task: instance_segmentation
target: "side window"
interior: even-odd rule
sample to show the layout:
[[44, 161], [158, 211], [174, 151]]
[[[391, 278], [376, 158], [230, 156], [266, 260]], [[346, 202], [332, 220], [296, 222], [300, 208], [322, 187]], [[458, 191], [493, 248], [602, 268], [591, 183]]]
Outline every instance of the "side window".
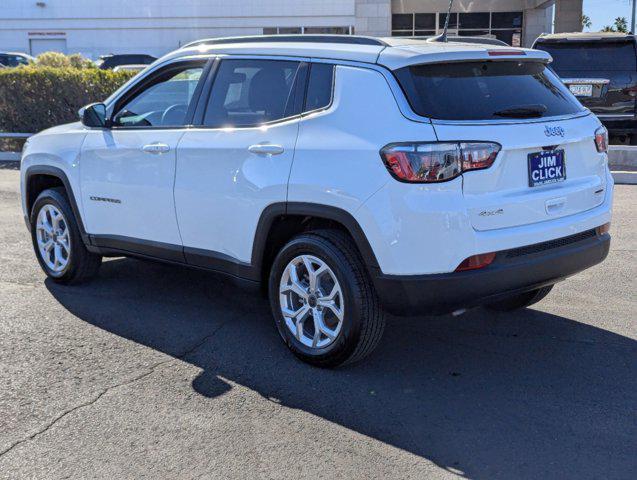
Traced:
[[294, 102], [295, 82], [299, 68], [299, 62], [289, 61], [248, 59], [236, 60], [221, 60], [214, 82], [204, 117], [203, 125], [211, 127], [251, 127], [282, 119], [293, 114]]
[[331, 102], [332, 97], [334, 70], [334, 65], [318, 63], [312, 63], [310, 71], [304, 110], [305, 112], [319, 109], [327, 107]]
[[186, 117], [191, 100], [204, 68], [204, 64], [195, 66], [189, 64], [180, 67], [170, 68], [158, 73], [142, 91], [137, 94], [123, 105], [118, 106], [118, 110], [113, 117], [113, 125], [124, 127], [184, 126]]
[[0, 55], [0, 64], [9, 67], [16, 67], [22, 65], [27, 65], [28, 63], [27, 58], [17, 55]]

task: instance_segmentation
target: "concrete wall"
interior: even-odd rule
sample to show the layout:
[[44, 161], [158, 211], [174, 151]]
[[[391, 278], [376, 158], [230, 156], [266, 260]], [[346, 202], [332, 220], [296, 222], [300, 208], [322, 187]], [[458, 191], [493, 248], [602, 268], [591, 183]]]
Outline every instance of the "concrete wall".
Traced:
[[[264, 27], [300, 27], [355, 26], [357, 0], [122, 0], [44, 0], [45, 7], [38, 7], [35, 1], [15, 0], [0, 0], [0, 49], [30, 52], [30, 40], [55, 39], [64, 44], [67, 53], [79, 52], [93, 58], [105, 53], [129, 53], [140, 52], [161, 55], [193, 40], [207, 37], [261, 34]], [[389, 0], [377, 0], [369, 3], [376, 9], [367, 7], [368, 18], [367, 31], [380, 31], [381, 8], [388, 9]]]
[[577, 32], [582, 31], [582, 25], [581, 21], [582, 13], [582, 0], [556, 0], [555, 21], [555, 33], [570, 32]]
[[523, 44], [526, 47], [531, 47], [536, 39], [543, 33], [552, 33], [553, 13], [553, 7], [549, 1], [547, 4], [531, 9], [524, 10]]
[[356, 20], [355, 21], [355, 33], [360, 35], [381, 36], [389, 36], [391, 28], [391, 0], [356, 0], [355, 11]]
[[[105, 53], [148, 53], [159, 56], [195, 39], [220, 36], [261, 34], [264, 27], [354, 27], [357, 34], [379, 36], [391, 35], [391, 14], [405, 12], [442, 12], [447, 10], [448, 0], [44, 0], [40, 2], [21, 0], [0, 0], [0, 49], [30, 52], [32, 48], [42, 49], [48, 46], [71, 53], [78, 52], [93, 58]], [[529, 46], [540, 33], [552, 31], [552, 5], [556, 2], [556, 31], [581, 30], [582, 0], [454, 0], [454, 11], [524, 11], [523, 46]]]

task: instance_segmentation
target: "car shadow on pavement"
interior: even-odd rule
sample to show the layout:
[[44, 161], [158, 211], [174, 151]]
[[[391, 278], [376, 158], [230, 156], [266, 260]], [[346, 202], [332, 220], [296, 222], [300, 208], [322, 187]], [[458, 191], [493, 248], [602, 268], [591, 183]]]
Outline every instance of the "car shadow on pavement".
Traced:
[[637, 384], [637, 341], [586, 324], [533, 309], [505, 315], [476, 310], [459, 317], [390, 318], [383, 341], [372, 356], [360, 364], [331, 371], [310, 367], [291, 355], [278, 337], [266, 300], [254, 292], [244, 291], [208, 273], [129, 259], [116, 259], [105, 262], [98, 278], [87, 286], [63, 287], [47, 280], [47, 287], [57, 300], [78, 318], [100, 328], [191, 363], [203, 370], [191, 386], [201, 395], [214, 398], [233, 388], [224, 378], [248, 387], [271, 401], [306, 412], [427, 459], [448, 470], [469, 478], [630, 478], [636, 473], [635, 413]]

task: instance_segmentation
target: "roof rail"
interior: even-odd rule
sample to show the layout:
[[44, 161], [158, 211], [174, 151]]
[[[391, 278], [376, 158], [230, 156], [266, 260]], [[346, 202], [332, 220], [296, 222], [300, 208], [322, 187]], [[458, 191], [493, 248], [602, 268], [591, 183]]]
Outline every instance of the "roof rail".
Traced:
[[198, 40], [185, 45], [181, 48], [188, 48], [201, 45], [217, 45], [235, 43], [290, 43], [294, 42], [325, 43], [352, 44], [378, 46], [388, 46], [387, 43], [377, 38], [372, 37], [348, 35], [314, 34], [299, 34], [295, 35], [262, 35], [254, 36], [222, 37]]

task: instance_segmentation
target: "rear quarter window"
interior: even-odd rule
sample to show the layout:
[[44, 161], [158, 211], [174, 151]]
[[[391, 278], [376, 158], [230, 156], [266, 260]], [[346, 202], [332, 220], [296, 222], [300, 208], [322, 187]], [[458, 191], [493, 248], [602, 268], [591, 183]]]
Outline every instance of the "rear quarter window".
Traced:
[[333, 86], [334, 65], [330, 64], [313, 63], [310, 70], [304, 110], [306, 112], [321, 109], [327, 107], [331, 103]]
[[[421, 116], [445, 120], [484, 120], [510, 118], [548, 117], [572, 114], [583, 112], [584, 108], [559, 79], [545, 64], [537, 62], [501, 61], [481, 61], [440, 64], [427, 64], [404, 67], [395, 71], [397, 79], [402, 87], [413, 110]], [[528, 110], [541, 112], [529, 115]], [[517, 116], [514, 112], [523, 112]]]

